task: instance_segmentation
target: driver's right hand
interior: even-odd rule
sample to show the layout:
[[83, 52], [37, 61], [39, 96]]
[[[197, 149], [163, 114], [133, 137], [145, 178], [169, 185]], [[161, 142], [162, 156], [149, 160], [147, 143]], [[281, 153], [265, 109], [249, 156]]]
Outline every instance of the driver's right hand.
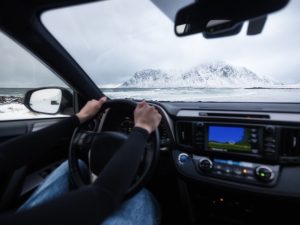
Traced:
[[143, 101], [139, 103], [138, 103], [135, 109], [134, 114], [134, 119], [135, 127], [138, 127], [143, 128], [147, 130], [149, 134], [153, 132], [158, 126], [160, 122], [162, 117], [161, 117], [160, 113], [156, 110], [154, 106], [150, 106], [147, 102]]

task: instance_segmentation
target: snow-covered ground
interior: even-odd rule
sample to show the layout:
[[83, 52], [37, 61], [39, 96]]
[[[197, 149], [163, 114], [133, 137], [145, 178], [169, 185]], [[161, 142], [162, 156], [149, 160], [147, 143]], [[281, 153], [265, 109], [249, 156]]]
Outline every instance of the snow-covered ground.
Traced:
[[[109, 98], [128, 98], [163, 101], [202, 101], [207, 102], [211, 101], [216, 102], [300, 102], [300, 88], [296, 85], [282, 85], [281, 88], [258, 89], [254, 88], [247, 89], [241, 88], [171, 88], [167, 89], [153, 88], [150, 89], [136, 88], [101, 89]], [[49, 115], [30, 112], [23, 104], [6, 102], [4, 103], [0, 103], [0, 121], [37, 118], [48, 118], [62, 116], [64, 115]]]
[[50, 115], [35, 113], [28, 110], [23, 104], [15, 103], [11, 103], [9, 104], [0, 104], [0, 121], [11, 120], [27, 119], [38, 118], [49, 118], [58, 117], [62, 117], [65, 115]]
[[120, 89], [103, 89], [103, 92], [108, 96], [112, 98], [129, 98], [150, 100], [167, 101], [205, 101], [228, 102], [300, 102], [300, 89], [296, 88], [287, 88], [265, 89], [254, 89], [232, 88], [201, 88], [203, 89], [195, 88], [184, 88], [162, 89], [158, 88], [148, 89], [124, 88]]

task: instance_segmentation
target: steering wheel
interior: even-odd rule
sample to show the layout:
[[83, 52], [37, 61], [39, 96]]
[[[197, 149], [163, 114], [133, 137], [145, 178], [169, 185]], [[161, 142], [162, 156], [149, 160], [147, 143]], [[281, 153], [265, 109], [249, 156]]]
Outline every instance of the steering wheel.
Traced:
[[[105, 166], [113, 156], [128, 139], [128, 135], [123, 133], [114, 131], [94, 132], [84, 130], [80, 125], [75, 130], [72, 137], [69, 149], [69, 166], [71, 179], [77, 188], [87, 185], [94, 182]], [[156, 129], [149, 137], [145, 149], [143, 157], [141, 160], [139, 167], [134, 180], [129, 188], [127, 192], [127, 197], [131, 196], [138, 192], [145, 183], [150, 179], [157, 164], [159, 156], [159, 151], [160, 141], [158, 129]], [[109, 100], [103, 105], [99, 113], [103, 112], [107, 109], [111, 110], [126, 109], [133, 113], [137, 104], [131, 100]], [[89, 179], [85, 178], [79, 168], [79, 158], [87, 163]], [[109, 111], [105, 112], [109, 114]]]

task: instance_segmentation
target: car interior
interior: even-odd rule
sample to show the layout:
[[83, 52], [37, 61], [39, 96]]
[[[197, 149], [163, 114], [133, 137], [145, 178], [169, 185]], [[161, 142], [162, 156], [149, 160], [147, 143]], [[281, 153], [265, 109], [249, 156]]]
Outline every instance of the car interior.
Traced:
[[[264, 96], [260, 96], [252, 101], [233, 101], [195, 100], [167, 100], [145, 99], [162, 114], [162, 120], [158, 128], [149, 138], [144, 156], [139, 167], [136, 177], [128, 191], [128, 197], [145, 187], [156, 197], [161, 209], [161, 224], [299, 224], [298, 212], [300, 205], [300, 107], [296, 92], [290, 92], [285, 96], [292, 97], [292, 101], [265, 101]], [[58, 122], [78, 111], [88, 100], [97, 99], [106, 95], [106, 89], [100, 87], [79, 59], [68, 47], [69, 38], [65, 43], [53, 30], [53, 24], [46, 22], [47, 12], [72, 7], [79, 11], [81, 6], [96, 3], [100, 5], [115, 0], [103, 1], [79, 0], [27, 0], [5, 0], [0, 2], [0, 31], [23, 47], [54, 72], [67, 86], [46, 85], [28, 90], [24, 96], [24, 104], [30, 112], [47, 116], [38, 118], [0, 120], [0, 144], [19, 136], [40, 130]], [[126, 140], [134, 125], [133, 113], [135, 106], [144, 98], [123, 96], [120, 92], [117, 98], [111, 97], [103, 109], [90, 121], [76, 128], [72, 136], [61, 137], [57, 144], [44, 158], [30, 163], [1, 179], [0, 188], [0, 212], [16, 210], [61, 162], [69, 160], [74, 189], [90, 184], [117, 150]], [[165, 18], [171, 17], [173, 26], [168, 32], [175, 37], [188, 42], [190, 37], [201, 36], [205, 42], [215, 43], [232, 37], [247, 29], [247, 38], [256, 38], [263, 34], [272, 18], [269, 14], [281, 12], [296, 0], [230, 0], [222, 1], [214, 0], [182, 1], [148, 0]], [[86, 181], [81, 177], [77, 159], [81, 159], [89, 165], [91, 181]], [[247, 91], [266, 91], [260, 87], [250, 87]], [[124, 86], [138, 81], [129, 80]], [[286, 34], [287, 42], [292, 33]], [[287, 91], [285, 86], [277, 89]], [[102, 148], [106, 146], [101, 152], [94, 150]], [[44, 95], [49, 97], [44, 102]], [[156, 89], [152, 92], [158, 92], [162, 90]]]

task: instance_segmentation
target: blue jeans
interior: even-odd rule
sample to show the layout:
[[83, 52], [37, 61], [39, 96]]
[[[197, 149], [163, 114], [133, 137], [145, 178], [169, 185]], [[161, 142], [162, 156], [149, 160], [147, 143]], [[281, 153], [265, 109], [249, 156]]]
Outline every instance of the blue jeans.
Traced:
[[[150, 192], [144, 189], [138, 193], [134, 196], [123, 203], [120, 208], [103, 222], [102, 221], [102, 225], [135, 225], [139, 224], [148, 225], [154, 225], [159, 224], [159, 209], [158, 205], [156, 201]], [[70, 191], [69, 175], [68, 162], [64, 162], [50, 174], [42, 184], [38, 188], [26, 202], [20, 207], [18, 211], [28, 209], [38, 205], [54, 198], [60, 197]], [[80, 161], [79, 166], [84, 170], [86, 170], [86, 167], [84, 163]]]

